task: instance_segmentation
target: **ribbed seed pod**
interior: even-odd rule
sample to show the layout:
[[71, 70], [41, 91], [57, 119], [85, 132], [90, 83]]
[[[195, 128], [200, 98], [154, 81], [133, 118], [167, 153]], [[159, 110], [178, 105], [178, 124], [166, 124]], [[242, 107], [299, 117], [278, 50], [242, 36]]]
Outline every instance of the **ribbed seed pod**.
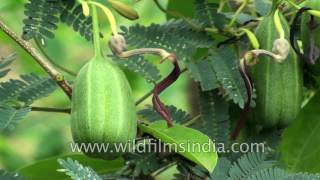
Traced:
[[[296, 54], [294, 52], [291, 48], [288, 57], [281, 63], [275, 62], [272, 58], [264, 56], [260, 56], [257, 64], [252, 69], [252, 76], [255, 89], [256, 87], [257, 95], [256, 106], [253, 110], [253, 118], [256, 123], [261, 125], [266, 128], [280, 127], [284, 127], [291, 123], [296, 117], [300, 109], [302, 97], [302, 79], [301, 66]], [[274, 25], [273, 15], [268, 15], [262, 20], [257, 28], [255, 33], [260, 43], [261, 49], [265, 49], [269, 51], [272, 51], [274, 41], [280, 37]], [[281, 23], [285, 31], [286, 39], [288, 38], [289, 27], [284, 17], [280, 14]]]
[[93, 157], [97, 157], [107, 159], [111, 159], [116, 157], [121, 153], [115, 153], [115, 146], [122, 143], [124, 144], [130, 141], [132, 142], [136, 136], [137, 121], [135, 105], [130, 86], [124, 74], [120, 68], [109, 59], [105, 59], [101, 57], [89, 61], [80, 71], [75, 81], [72, 97], [71, 122], [71, 127], [73, 139], [77, 143], [104, 143], [108, 148], [108, 152], [83, 152], [86, 154]]

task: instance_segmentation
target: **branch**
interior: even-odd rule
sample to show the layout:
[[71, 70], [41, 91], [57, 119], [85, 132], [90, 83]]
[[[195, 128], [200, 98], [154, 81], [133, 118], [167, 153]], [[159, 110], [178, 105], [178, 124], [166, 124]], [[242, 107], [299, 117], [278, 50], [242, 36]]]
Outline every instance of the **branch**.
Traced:
[[30, 54], [37, 63], [41, 66], [60, 87], [71, 100], [71, 98], [72, 90], [70, 86], [66, 81], [63, 75], [61, 74], [50, 65], [46, 60], [46, 59], [41, 56], [42, 55], [38, 53], [35, 48], [32, 47], [31, 43], [28, 42], [22, 39], [8, 28], [0, 19], [0, 29], [2, 30], [13, 40], [29, 54]]
[[77, 73], [62, 66], [54, 61], [47, 53], [41, 44], [38, 39], [35, 39], [34, 41], [40, 51], [43, 55], [52, 65], [61, 70], [65, 72], [74, 77], [78, 74]]
[[62, 113], [70, 114], [71, 113], [71, 109], [57, 108], [41, 107], [31, 107], [31, 111], [47, 112], [51, 112]]

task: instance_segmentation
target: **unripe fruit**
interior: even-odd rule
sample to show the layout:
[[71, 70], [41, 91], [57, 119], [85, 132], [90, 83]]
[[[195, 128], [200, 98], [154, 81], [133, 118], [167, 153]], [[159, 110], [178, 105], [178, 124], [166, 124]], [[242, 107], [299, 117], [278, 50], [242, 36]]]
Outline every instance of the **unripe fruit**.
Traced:
[[[256, 106], [253, 110], [253, 119], [256, 123], [261, 125], [266, 128], [280, 127], [284, 127], [290, 124], [296, 117], [300, 109], [302, 97], [302, 76], [300, 64], [298, 58], [291, 47], [287, 58], [280, 63], [273, 60], [272, 58], [264, 56], [259, 57], [258, 63], [252, 68], [252, 76], [257, 95]], [[256, 35], [260, 43], [261, 48], [271, 51], [274, 46], [274, 42], [280, 37], [275, 27], [273, 16], [269, 15], [262, 20], [256, 30]], [[284, 27], [286, 39], [288, 39], [288, 35], [289, 27], [284, 17], [280, 13], [280, 18], [283, 29]], [[276, 51], [283, 51], [279, 49]]]
[[137, 121], [135, 105], [130, 86], [122, 70], [110, 59], [99, 57], [88, 62], [80, 71], [75, 81], [72, 97], [71, 122], [71, 127], [73, 139], [77, 143], [89, 143], [93, 145], [93, 143], [104, 143], [108, 148], [108, 152], [83, 152], [92, 157], [97, 157], [107, 159], [111, 159], [117, 157], [121, 153], [115, 153], [115, 146], [124, 143], [132, 142], [136, 136]]

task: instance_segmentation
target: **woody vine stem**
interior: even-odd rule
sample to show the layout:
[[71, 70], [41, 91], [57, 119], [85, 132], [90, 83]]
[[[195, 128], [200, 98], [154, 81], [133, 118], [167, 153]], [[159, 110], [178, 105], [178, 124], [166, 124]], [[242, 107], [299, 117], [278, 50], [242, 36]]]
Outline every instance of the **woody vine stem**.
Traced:
[[33, 57], [33, 58], [42, 68], [42, 69], [46, 71], [49, 75], [60, 87], [68, 97], [70, 100], [71, 98], [72, 90], [70, 86], [65, 79], [63, 75], [56, 70], [35, 48], [34, 47], [33, 49], [32, 44], [22, 39], [16, 34], [8, 28], [6, 24], [4, 24], [0, 19], [0, 29], [6, 34], [13, 40], [29, 54]]

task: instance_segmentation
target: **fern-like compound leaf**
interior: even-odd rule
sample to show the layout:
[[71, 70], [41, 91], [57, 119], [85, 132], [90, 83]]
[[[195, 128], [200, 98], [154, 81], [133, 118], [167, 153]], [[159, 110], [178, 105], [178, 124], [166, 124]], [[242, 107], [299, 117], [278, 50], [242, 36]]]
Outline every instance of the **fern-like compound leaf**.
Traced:
[[230, 125], [229, 117], [228, 106], [225, 100], [219, 95], [218, 96], [218, 91], [214, 90], [213, 91], [209, 91], [199, 92], [199, 104], [201, 116], [201, 124], [199, 128], [202, 131], [206, 134], [217, 143], [223, 143], [227, 145], [229, 143]]
[[209, 53], [211, 54], [210, 58], [217, 77], [219, 81], [228, 94], [231, 99], [242, 108], [243, 108], [248, 99], [246, 87], [244, 82], [238, 69], [237, 63], [238, 61], [235, 51], [232, 48], [228, 47], [224, 47], [216, 50], [213, 50]]
[[[183, 123], [188, 121], [192, 119], [190, 115], [186, 112], [172, 105], [166, 107], [173, 120], [174, 121], [177, 123]], [[152, 122], [163, 119], [153, 108], [152, 106], [148, 106], [147, 108], [139, 111], [138, 114], [139, 115], [143, 118], [151, 122]]]
[[220, 157], [218, 160], [218, 162], [216, 168], [214, 170], [210, 175], [210, 180], [223, 179], [227, 179], [228, 177], [228, 172], [232, 164], [231, 164], [230, 160], [229, 160], [225, 157]]
[[62, 22], [72, 27], [75, 31], [80, 33], [84, 37], [88, 40], [92, 40], [92, 23], [90, 17], [85, 17], [82, 13], [81, 5], [77, 4], [75, 0], [29, 0], [25, 5], [25, 11], [24, 13], [26, 17], [23, 21], [24, 25], [22, 38], [26, 40], [35, 39], [39, 40], [40, 43], [45, 46], [48, 38], [51, 39], [55, 37], [54, 33], [58, 26], [60, 22]]
[[0, 78], [1, 78], [7, 75], [10, 70], [10, 68], [8, 66], [13, 62], [16, 57], [16, 54], [12, 54], [6, 57], [1, 57], [0, 60]]
[[291, 173], [279, 168], [268, 168], [257, 172], [257, 173], [249, 177], [248, 176], [248, 180], [320, 180], [320, 174], [301, 173]]
[[223, 29], [226, 22], [226, 17], [222, 14], [217, 12], [218, 8], [219, 5], [215, 3], [210, 3], [205, 0], [195, 0], [194, 2], [196, 13], [196, 19], [199, 23], [205, 27], [216, 27], [219, 29]]
[[93, 36], [92, 31], [92, 18], [90, 17], [85, 17], [82, 12], [82, 6], [79, 4], [75, 4], [74, 0], [61, 0], [63, 5], [63, 10], [61, 11], [60, 18], [61, 22], [62, 22], [72, 27], [74, 31], [79, 32], [81, 36], [85, 37], [88, 41], [91, 41]]
[[118, 173], [120, 176], [127, 177], [138, 177], [142, 175], [146, 175], [145, 176], [149, 175], [162, 167], [163, 163], [162, 165], [161, 163], [154, 152], [149, 152], [151, 153], [132, 153], [127, 155], [128, 160], [126, 164]]
[[22, 109], [17, 109], [9, 107], [0, 107], [0, 131], [12, 131], [20, 121], [22, 119], [31, 111], [30, 107], [20, 108]]
[[156, 83], [159, 79], [160, 81], [161, 77], [159, 69], [151, 63], [146, 60], [145, 60], [143, 56], [133, 56], [127, 59], [122, 59], [118, 58], [115, 56], [111, 57], [116, 61], [116, 63], [123, 67], [124, 68], [129, 70], [140, 75], [149, 82], [152, 83]]
[[24, 177], [17, 173], [9, 172], [2, 170], [0, 170], [0, 179], [3, 180], [28, 180], [28, 179]]
[[9, 81], [3, 82], [0, 83], [0, 103], [4, 104], [10, 101], [15, 101], [22, 102], [26, 105], [33, 103], [36, 100], [47, 96], [55, 90], [57, 86], [55, 82], [50, 78], [45, 77], [41, 77], [35, 74], [31, 73], [32, 74], [25, 75], [21, 75], [21, 80], [19, 79], [10, 79]]
[[71, 158], [67, 158], [67, 160], [59, 159], [58, 158], [58, 162], [63, 168], [64, 169], [59, 169], [56, 171], [63, 172], [74, 180], [102, 180], [102, 179], [92, 168], [88, 167], [86, 167], [81, 164], [76, 160], [72, 160]]
[[231, 177], [227, 180], [246, 180], [258, 172], [265, 169], [272, 167], [274, 163], [274, 161], [268, 159], [266, 153], [255, 152], [251, 152], [246, 154], [245, 154], [238, 159], [232, 166], [229, 171], [229, 176]]
[[186, 65], [190, 72], [191, 76], [195, 81], [200, 83], [202, 91], [206, 91], [215, 89], [219, 87], [218, 79], [217, 78], [211, 62], [210, 59], [206, 58], [205, 59], [194, 62], [191, 61], [186, 63]]
[[176, 54], [179, 60], [183, 60], [189, 57], [194, 54], [197, 48], [204, 48], [208, 47], [212, 45], [212, 38], [207, 34], [205, 32], [194, 30], [189, 24], [182, 20], [171, 20], [163, 24], [152, 24], [149, 26], [135, 25], [128, 28], [122, 27], [123, 34], [126, 39], [128, 44], [133, 46], [137, 48], [147, 48], [145, 47], [154, 48], [161, 48], [166, 50], [169, 52], [177, 53]]

